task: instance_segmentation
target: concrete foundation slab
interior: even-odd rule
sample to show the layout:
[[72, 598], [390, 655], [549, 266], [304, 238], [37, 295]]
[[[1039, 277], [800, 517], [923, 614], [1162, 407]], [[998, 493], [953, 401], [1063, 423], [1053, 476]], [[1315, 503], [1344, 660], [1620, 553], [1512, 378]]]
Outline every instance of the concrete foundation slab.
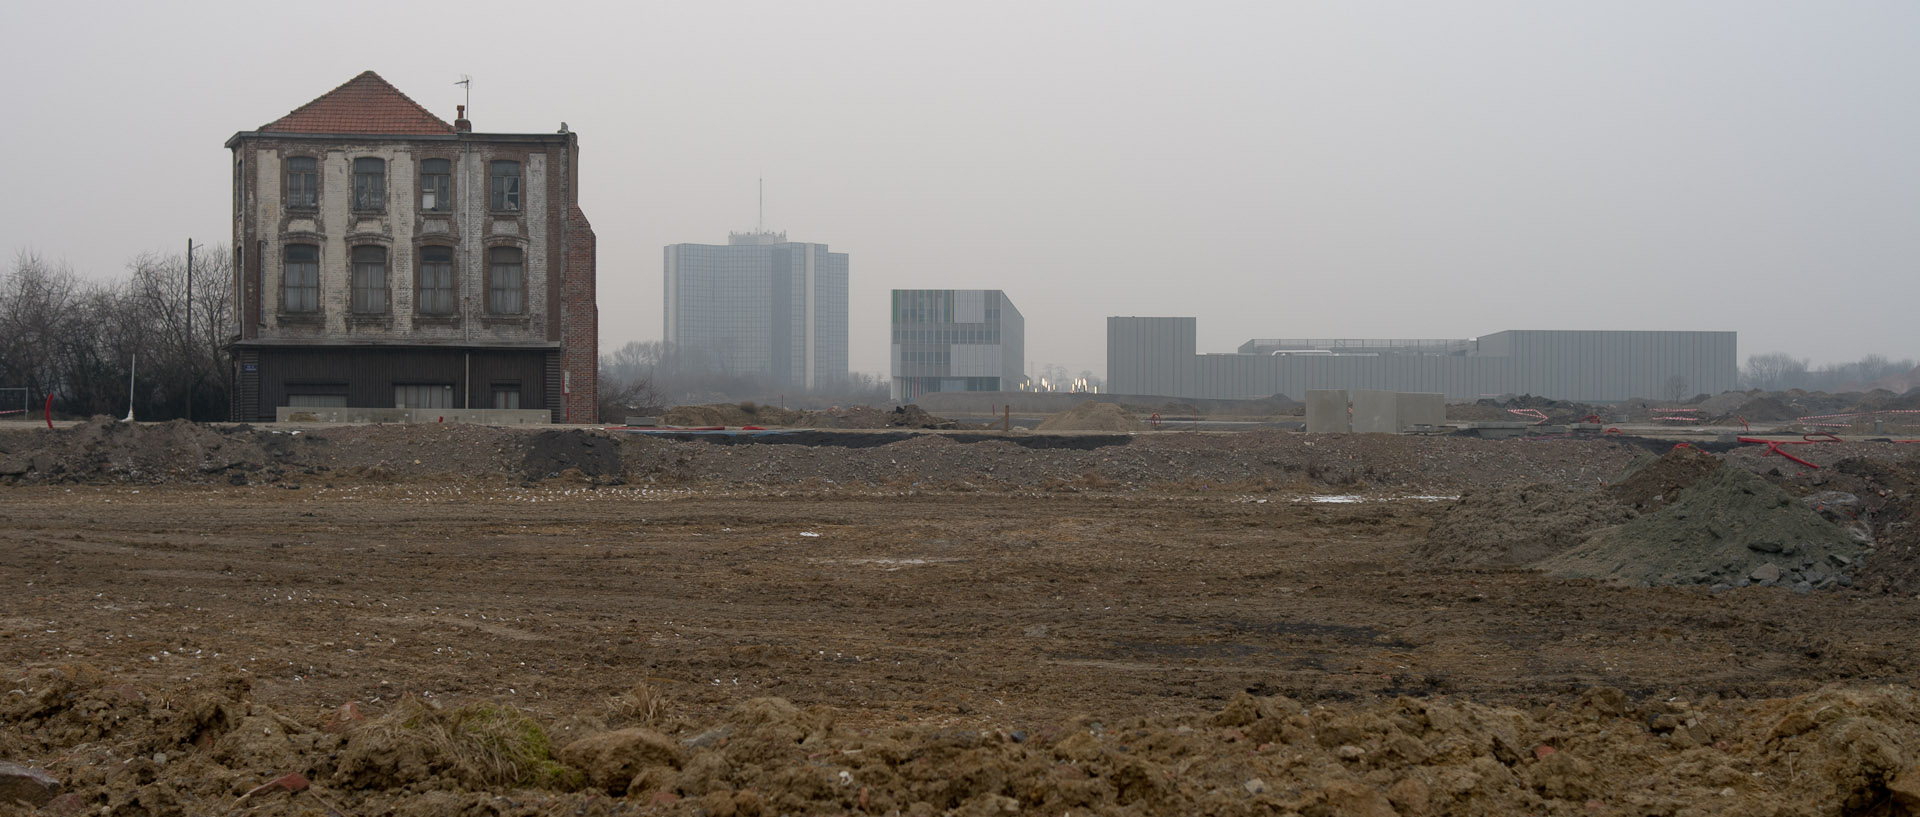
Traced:
[[1405, 431], [1415, 426], [1439, 426], [1445, 424], [1445, 395], [1441, 393], [1403, 393], [1398, 394], [1398, 431]]
[[1399, 414], [1399, 393], [1391, 391], [1366, 389], [1352, 390], [1352, 430], [1357, 433], [1398, 433], [1400, 429]]
[[1352, 430], [1349, 412], [1349, 394], [1343, 389], [1307, 390], [1305, 394], [1307, 423], [1306, 428], [1307, 432], [1330, 433], [1344, 433]]

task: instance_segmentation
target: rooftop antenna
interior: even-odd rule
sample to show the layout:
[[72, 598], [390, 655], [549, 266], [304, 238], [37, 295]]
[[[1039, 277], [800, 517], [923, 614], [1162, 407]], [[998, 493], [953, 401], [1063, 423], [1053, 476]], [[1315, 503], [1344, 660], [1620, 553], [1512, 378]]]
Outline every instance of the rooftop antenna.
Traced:
[[756, 232], [764, 232], [764, 177], [759, 178], [759, 209], [757, 219]]
[[460, 75], [462, 79], [453, 84], [463, 86], [465, 93], [465, 107], [468, 112], [470, 117], [471, 106], [470, 102], [471, 94], [471, 85], [472, 79], [470, 75], [464, 73]]

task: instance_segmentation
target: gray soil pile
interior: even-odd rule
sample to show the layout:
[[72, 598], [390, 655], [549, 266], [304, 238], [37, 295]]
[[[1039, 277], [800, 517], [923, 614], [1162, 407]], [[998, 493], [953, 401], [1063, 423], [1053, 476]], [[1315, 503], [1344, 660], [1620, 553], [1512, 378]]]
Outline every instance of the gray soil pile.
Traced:
[[1440, 510], [1424, 542], [1415, 550], [1415, 558], [1434, 568], [1485, 567], [1517, 567], [1557, 554], [1579, 545], [1597, 529], [1626, 522], [1636, 517], [1633, 511], [1601, 493], [1547, 484], [1467, 490], [1460, 498]]
[[1902, 595], [1920, 594], [1920, 515], [1920, 460], [1888, 462], [1862, 458], [1847, 458], [1822, 472], [1823, 486], [1829, 490], [1807, 497], [1817, 512], [1841, 525], [1866, 525], [1872, 531], [1877, 551], [1855, 578], [1857, 585], [1867, 590]]
[[772, 428], [913, 429], [940, 430], [961, 428], [955, 421], [929, 413], [914, 404], [888, 410], [861, 406], [815, 411], [799, 411], [752, 403], [677, 406], [660, 417], [663, 425], [693, 427], [725, 426], [729, 427], [756, 426]]
[[799, 425], [804, 413], [771, 406], [748, 403], [738, 404], [715, 404], [673, 407], [659, 419], [663, 425], [694, 427], [717, 426], [740, 426], [751, 425], [781, 427]]
[[862, 406], [806, 413], [796, 425], [813, 428], [878, 429], [892, 428], [934, 430], [962, 429], [963, 425], [947, 418], [929, 413], [915, 403], [888, 410]]
[[1853, 537], [1776, 486], [1744, 470], [1724, 466], [1691, 485], [1662, 510], [1601, 532], [1580, 546], [1537, 563], [1536, 567], [1560, 576], [1608, 579], [1635, 585], [1693, 584], [1743, 586], [1750, 584], [1790, 586], [1803, 591], [1853, 583], [1848, 574], [1859, 565], [1865, 550]]
[[1794, 409], [1772, 395], [1763, 395], [1749, 400], [1733, 409], [1730, 415], [1752, 422], [1765, 421], [1772, 422], [1796, 419], [1799, 415], [1795, 413]]
[[176, 479], [204, 479], [232, 471], [246, 472], [262, 468], [286, 447], [286, 437], [266, 444], [244, 427], [219, 428], [178, 420], [157, 424], [122, 423], [107, 417], [97, 417], [39, 438], [24, 435], [9, 435], [6, 442], [0, 442], [0, 477], [19, 477], [30, 474], [58, 477], [77, 473], [113, 481], [148, 482]]
[[1052, 415], [1035, 427], [1038, 431], [1096, 431], [1123, 432], [1144, 430], [1145, 426], [1137, 417], [1116, 404], [1087, 401], [1070, 410]]
[[1690, 445], [1680, 444], [1659, 457], [1648, 457], [1634, 464], [1623, 477], [1607, 487], [1606, 493], [1626, 505], [1643, 512], [1657, 510], [1677, 498], [1683, 490], [1721, 468], [1723, 463], [1718, 457]]

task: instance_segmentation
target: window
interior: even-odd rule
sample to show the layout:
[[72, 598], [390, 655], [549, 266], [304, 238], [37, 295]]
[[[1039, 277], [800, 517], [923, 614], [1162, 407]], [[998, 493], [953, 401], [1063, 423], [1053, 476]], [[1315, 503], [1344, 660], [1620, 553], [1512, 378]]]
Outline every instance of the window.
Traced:
[[521, 207], [521, 176], [520, 163], [516, 161], [499, 160], [490, 163], [490, 175], [491, 209], [497, 211], [519, 211]]
[[353, 204], [355, 210], [379, 211], [384, 209], [385, 185], [384, 160], [377, 158], [358, 158], [353, 161], [354, 178], [353, 183], [354, 195]]
[[318, 306], [318, 254], [316, 245], [286, 245], [283, 275], [283, 309], [288, 312], [305, 313], [317, 312]]
[[318, 182], [317, 160], [311, 157], [292, 157], [287, 160], [287, 208], [292, 209], [313, 209], [317, 207]]
[[360, 246], [352, 249], [351, 310], [356, 313], [367, 314], [378, 314], [387, 312], [387, 290], [386, 249], [378, 246]]
[[521, 393], [517, 384], [511, 385], [494, 384], [492, 388], [492, 409], [519, 409]]
[[451, 173], [450, 161], [446, 159], [426, 159], [422, 164], [420, 189], [421, 193], [420, 210], [428, 212], [444, 212], [450, 209], [450, 189]]
[[417, 304], [419, 312], [424, 315], [451, 315], [455, 310], [455, 304], [452, 248], [443, 246], [428, 246], [421, 249], [421, 259], [417, 273]]
[[449, 384], [395, 384], [394, 389], [394, 402], [396, 408], [412, 408], [440, 409], [453, 408], [453, 386]]
[[488, 310], [495, 314], [521, 314], [524, 309], [524, 270], [522, 249], [511, 247], [497, 247], [490, 250]]
[[303, 408], [347, 408], [346, 394], [289, 394], [287, 403], [288, 407]]

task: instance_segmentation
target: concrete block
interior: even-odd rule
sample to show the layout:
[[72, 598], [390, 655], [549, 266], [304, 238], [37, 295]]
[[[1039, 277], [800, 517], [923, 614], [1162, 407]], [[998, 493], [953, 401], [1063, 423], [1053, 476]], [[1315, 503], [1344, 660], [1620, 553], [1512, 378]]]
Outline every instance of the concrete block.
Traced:
[[1398, 393], [1398, 430], [1403, 432], [1416, 425], [1437, 426], [1445, 424], [1445, 395], [1441, 393]]
[[1349, 395], [1345, 389], [1307, 390], [1305, 399], [1307, 411], [1307, 432], [1344, 433], [1352, 430], [1349, 409]]
[[1352, 430], [1357, 433], [1398, 433], [1400, 429], [1398, 409], [1399, 393], [1391, 391], [1364, 389], [1352, 390]]

